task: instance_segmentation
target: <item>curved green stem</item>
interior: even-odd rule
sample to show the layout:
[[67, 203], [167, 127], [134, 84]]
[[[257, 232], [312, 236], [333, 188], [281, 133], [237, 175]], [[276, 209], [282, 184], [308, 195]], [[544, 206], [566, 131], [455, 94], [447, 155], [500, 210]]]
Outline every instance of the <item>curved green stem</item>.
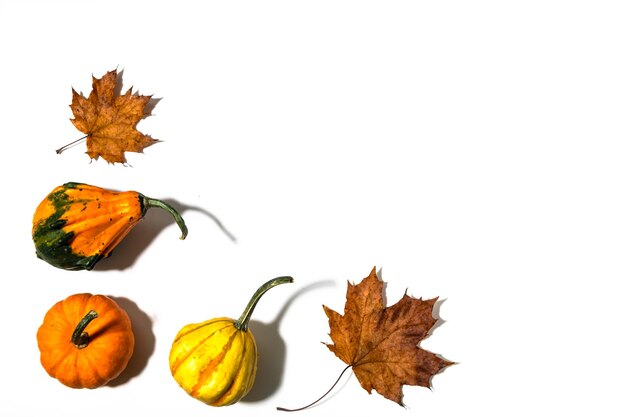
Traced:
[[270, 289], [278, 285], [286, 283], [291, 283], [294, 281], [292, 277], [288, 276], [282, 276], [270, 280], [257, 289], [257, 290], [253, 295], [239, 319], [233, 325], [239, 330], [243, 331], [247, 331], [249, 323], [252, 313], [261, 297]]
[[165, 210], [172, 215], [181, 230], [182, 234], [180, 238], [182, 241], [187, 237], [188, 231], [187, 227], [181, 215], [170, 205], [161, 200], [155, 199], [149, 197], [143, 196], [144, 211], [152, 207], [157, 207], [161, 208]]
[[85, 329], [89, 323], [93, 320], [98, 317], [98, 313], [92, 309], [83, 317], [76, 327], [72, 335], [71, 341], [78, 349], [82, 349], [86, 347], [89, 343], [89, 336]]

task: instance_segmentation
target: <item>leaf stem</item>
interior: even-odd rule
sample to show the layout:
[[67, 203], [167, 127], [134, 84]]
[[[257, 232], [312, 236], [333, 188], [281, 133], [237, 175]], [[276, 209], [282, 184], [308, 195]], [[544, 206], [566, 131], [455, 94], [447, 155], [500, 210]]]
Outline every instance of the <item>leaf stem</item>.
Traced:
[[81, 141], [87, 138], [88, 135], [86, 135], [82, 137], [57, 149], [56, 152], [57, 154], [61, 154], [62, 152], [76, 144]]
[[327, 392], [325, 393], [319, 398], [313, 402], [305, 406], [299, 408], [293, 409], [289, 409], [281, 407], [280, 407], [275, 408], [279, 411], [292, 412], [298, 411], [301, 411], [310, 407], [311, 407], [316, 404], [328, 395], [334, 388], [338, 383], [342, 377], [343, 375], [352, 365], [347, 365], [343, 370], [335, 382]]

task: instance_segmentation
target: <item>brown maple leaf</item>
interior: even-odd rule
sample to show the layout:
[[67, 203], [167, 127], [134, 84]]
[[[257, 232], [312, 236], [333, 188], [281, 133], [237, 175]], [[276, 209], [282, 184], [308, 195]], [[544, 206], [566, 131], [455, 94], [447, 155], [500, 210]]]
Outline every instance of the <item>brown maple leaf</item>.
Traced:
[[433, 316], [433, 308], [437, 298], [428, 300], [416, 299], [406, 294], [394, 305], [385, 307], [383, 297], [383, 282], [378, 279], [374, 268], [368, 277], [356, 285], [348, 283], [344, 316], [323, 305], [329, 321], [331, 338], [334, 344], [327, 344], [328, 348], [340, 359], [352, 368], [355, 375], [363, 388], [371, 394], [372, 389], [386, 398], [402, 405], [402, 385], [411, 385], [429, 387], [433, 376], [453, 363], [419, 347], [419, 343], [426, 338], [437, 321]]
[[433, 316], [433, 308], [438, 298], [422, 301], [406, 294], [395, 304], [387, 308], [383, 299], [383, 282], [378, 279], [374, 267], [369, 276], [363, 279], [361, 283], [354, 285], [348, 282], [344, 316], [327, 307], [323, 306], [329, 321], [331, 338], [334, 344], [326, 344], [329, 349], [347, 365], [329, 390], [314, 402], [299, 408], [291, 408], [277, 407], [277, 410], [290, 412], [304, 410], [316, 404], [329, 394], [350, 367], [363, 388], [370, 393], [373, 389], [386, 398], [402, 405], [402, 385], [413, 385], [429, 387], [432, 377], [453, 363], [419, 347], [419, 343], [429, 335], [437, 320]]
[[[101, 157], [110, 163], [126, 163], [125, 152], [134, 152], [141, 153], [143, 149], [159, 141], [140, 132], [136, 128], [139, 121], [150, 114], [144, 109], [152, 97], [132, 93], [132, 86], [123, 96], [116, 92], [117, 70], [107, 72], [101, 79], [93, 78], [91, 92], [87, 98], [72, 89], [72, 102], [70, 106], [74, 117], [71, 121], [78, 130], [86, 134], [87, 150], [89, 157], [96, 160]], [[58, 149], [56, 153], [60, 153], [68, 146]]]

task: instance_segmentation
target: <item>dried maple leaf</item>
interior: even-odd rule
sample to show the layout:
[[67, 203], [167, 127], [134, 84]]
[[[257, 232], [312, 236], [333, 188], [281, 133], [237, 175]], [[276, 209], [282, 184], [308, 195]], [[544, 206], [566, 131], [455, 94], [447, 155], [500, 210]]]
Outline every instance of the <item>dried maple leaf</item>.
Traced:
[[394, 305], [385, 307], [383, 297], [383, 282], [378, 279], [374, 268], [368, 277], [356, 285], [348, 283], [344, 316], [323, 305], [329, 321], [331, 338], [334, 344], [327, 344], [328, 348], [340, 359], [352, 368], [355, 375], [363, 388], [370, 393], [373, 389], [386, 398], [402, 405], [402, 385], [413, 385], [430, 387], [431, 378], [452, 363], [419, 347], [419, 343], [428, 336], [436, 321], [432, 313], [437, 298], [428, 300], [416, 299], [406, 294]]
[[276, 407], [281, 411], [298, 411], [308, 408], [320, 401], [334, 388], [345, 371], [351, 367], [362, 387], [371, 394], [372, 389], [388, 399], [402, 405], [402, 385], [414, 385], [428, 387], [433, 376], [453, 363], [419, 347], [419, 343], [426, 338], [437, 321], [433, 316], [433, 308], [437, 298], [428, 300], [416, 299], [406, 294], [394, 305], [386, 307], [383, 298], [383, 282], [378, 280], [375, 268], [360, 284], [354, 285], [348, 282], [345, 307], [343, 316], [328, 307], [323, 306], [329, 321], [331, 338], [334, 344], [325, 344], [340, 359], [348, 365], [343, 371], [335, 383], [323, 396], [307, 406], [294, 409]]
[[[141, 153], [143, 149], [159, 141], [139, 132], [136, 128], [139, 121], [150, 114], [144, 109], [152, 97], [134, 94], [131, 87], [123, 96], [116, 93], [117, 69], [109, 72], [99, 79], [93, 77], [92, 90], [87, 98], [72, 89], [72, 102], [70, 106], [74, 116], [71, 121], [78, 130], [86, 134], [87, 150], [89, 157], [96, 160], [101, 157], [110, 163], [126, 163], [125, 152], [136, 152]], [[65, 146], [56, 152], [64, 151]]]

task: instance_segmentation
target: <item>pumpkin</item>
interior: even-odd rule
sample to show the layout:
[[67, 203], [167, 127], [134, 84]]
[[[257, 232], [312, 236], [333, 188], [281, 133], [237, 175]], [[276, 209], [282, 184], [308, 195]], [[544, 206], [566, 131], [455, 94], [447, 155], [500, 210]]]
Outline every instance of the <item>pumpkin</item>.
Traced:
[[48, 374], [70, 388], [97, 388], [116, 378], [126, 367], [133, 353], [135, 340], [128, 314], [112, 299], [106, 296], [84, 293], [72, 295], [57, 303], [48, 310], [37, 332], [37, 341], [40, 353], [41, 364]]
[[170, 349], [169, 364], [172, 375], [178, 384], [192, 397], [212, 406], [224, 406], [236, 403], [248, 394], [255, 381], [257, 366], [257, 348], [254, 336], [248, 328], [250, 317], [261, 296], [271, 288], [282, 283], [294, 282], [292, 277], [278, 277], [265, 283], [254, 294], [238, 320], [222, 317], [184, 326], [177, 334]]
[[150, 207], [162, 207], [171, 214], [182, 231], [181, 240], [187, 236], [187, 228], [180, 214], [172, 207], [163, 201], [147, 197], [135, 191], [117, 192], [90, 185], [73, 182], [69, 182], [54, 189], [37, 207], [33, 217], [32, 236], [35, 246], [37, 257], [58, 268], [69, 270], [91, 270], [99, 260], [109, 256], [112, 251], [144, 216]]

